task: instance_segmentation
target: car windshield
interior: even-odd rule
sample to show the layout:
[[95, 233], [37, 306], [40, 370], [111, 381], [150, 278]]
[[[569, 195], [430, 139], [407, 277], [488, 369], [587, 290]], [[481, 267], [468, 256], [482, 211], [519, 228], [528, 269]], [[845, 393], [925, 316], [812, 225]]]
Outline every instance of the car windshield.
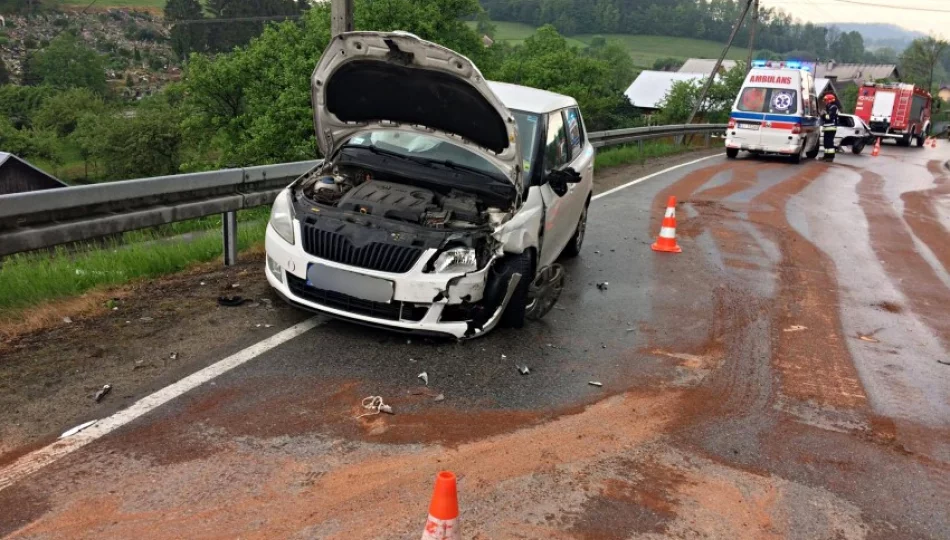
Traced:
[[741, 111], [775, 114], [793, 114], [797, 112], [797, 91], [789, 89], [779, 88], [747, 87], [742, 90], [736, 106]]
[[[463, 146], [451, 143], [427, 134], [401, 131], [382, 130], [361, 132], [352, 137], [344, 146], [371, 147], [385, 151], [400, 154], [412, 159], [424, 159], [442, 162], [448, 161], [458, 165], [478, 170], [496, 176], [500, 171], [490, 161]], [[536, 147], [538, 115], [513, 111], [518, 127], [525, 170], [529, 168]]]

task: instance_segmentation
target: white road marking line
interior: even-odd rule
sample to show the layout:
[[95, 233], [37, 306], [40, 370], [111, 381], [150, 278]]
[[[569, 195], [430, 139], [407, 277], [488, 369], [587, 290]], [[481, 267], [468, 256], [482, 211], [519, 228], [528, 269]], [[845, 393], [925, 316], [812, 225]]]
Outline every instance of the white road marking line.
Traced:
[[0, 491], [80, 448], [148, 413], [191, 390], [314, 328], [322, 318], [312, 317], [215, 363], [145, 397], [127, 408], [99, 421], [94, 425], [74, 435], [57, 441], [45, 447], [25, 455], [7, 466], [0, 468]]
[[592, 197], [592, 200], [596, 200], [600, 198], [626, 188], [637, 184], [662, 174], [712, 158], [724, 156], [724, 152], [701, 158], [688, 162], [682, 163], [637, 179], [622, 185], [613, 188]]

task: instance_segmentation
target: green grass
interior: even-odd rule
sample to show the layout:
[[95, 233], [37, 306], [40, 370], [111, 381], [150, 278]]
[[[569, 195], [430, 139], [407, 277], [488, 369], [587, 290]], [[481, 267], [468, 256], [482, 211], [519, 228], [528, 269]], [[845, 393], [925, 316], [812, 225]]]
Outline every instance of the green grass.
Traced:
[[[656, 59], [670, 57], [683, 59], [690, 58], [714, 58], [718, 56], [724, 44], [712, 41], [688, 38], [664, 36], [618, 34], [585, 34], [567, 38], [570, 45], [585, 48], [595, 36], [601, 36], [610, 41], [618, 42], [628, 50], [636, 66], [643, 68], [651, 68]], [[493, 21], [496, 26], [496, 40], [519, 45], [536, 30], [527, 24], [513, 22]], [[745, 59], [746, 52], [740, 48], [732, 48], [726, 58], [737, 60]], [[475, 22], [469, 23], [474, 26]]]
[[[532, 35], [535, 31], [534, 27], [524, 24], [515, 22], [493, 21], [493, 23], [496, 27], [496, 31], [495, 40], [505, 42], [514, 45], [522, 44], [526, 38]], [[586, 47], [586, 44], [578, 40], [568, 37], [567, 40], [570, 45], [582, 48]], [[475, 27], [476, 22], [468, 22], [470, 26]]]
[[[170, 239], [155, 231], [144, 231], [124, 234], [123, 242], [115, 241], [105, 246], [92, 246], [82, 251], [71, 251], [61, 248], [52, 253], [34, 253], [17, 255], [4, 259], [0, 272], [0, 316], [10, 316], [23, 309], [51, 300], [78, 295], [97, 287], [123, 284], [136, 279], [156, 277], [181, 271], [196, 263], [223, 258], [221, 234], [200, 234], [188, 239], [180, 238]], [[238, 245], [241, 250], [263, 243], [265, 229], [265, 221], [255, 221], [238, 228]]]
[[[596, 34], [604, 37], [609, 41], [621, 43], [629, 52], [636, 66], [644, 68], [651, 68], [657, 59], [670, 57], [682, 59], [691, 58], [717, 58], [725, 44], [712, 41], [680, 37], [643, 35], [611, 34]], [[743, 60], [747, 55], [747, 51], [741, 48], [732, 47], [726, 59]], [[576, 39], [586, 44], [596, 35], [577, 35]]]
[[[650, 159], [683, 153], [703, 144], [702, 135], [693, 140], [693, 146], [677, 145], [664, 141], [645, 141], [641, 150], [636, 144], [600, 149], [597, 153], [595, 159], [595, 169], [602, 169], [632, 164], [641, 164]], [[721, 144], [713, 140], [712, 145]]]

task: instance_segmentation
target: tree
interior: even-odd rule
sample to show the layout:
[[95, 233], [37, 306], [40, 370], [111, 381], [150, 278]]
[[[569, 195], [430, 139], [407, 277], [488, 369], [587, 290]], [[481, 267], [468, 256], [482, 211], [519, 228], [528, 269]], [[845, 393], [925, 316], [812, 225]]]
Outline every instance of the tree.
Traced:
[[658, 71], [677, 71], [684, 63], [680, 58], [667, 57], [665, 58], [657, 58], [653, 64], [652, 69]]
[[[218, 165], [245, 165], [311, 159], [316, 155], [310, 88], [310, 74], [330, 39], [330, 16], [328, 3], [316, 3], [297, 21], [268, 24], [262, 34], [245, 46], [215, 57], [193, 56], [183, 78], [183, 125], [188, 144], [199, 155], [215, 155]], [[463, 21], [479, 12], [476, 0], [364, 0], [355, 5], [355, 25], [357, 29], [404, 30], [454, 49], [472, 58], [488, 76], [494, 63], [505, 47], [484, 48], [477, 32]], [[196, 169], [203, 165], [185, 162], [185, 169]], [[229, 4], [222, 2], [219, 7], [227, 12]]]
[[75, 130], [80, 117], [86, 114], [98, 115], [103, 113], [106, 108], [102, 98], [87, 88], [76, 88], [63, 91], [55, 94], [46, 99], [33, 116], [33, 126], [39, 129], [48, 130], [54, 133], [59, 137], [66, 137]]
[[161, 96], [143, 101], [130, 118], [107, 115], [86, 114], [81, 117], [71, 139], [77, 144], [84, 159], [104, 164], [107, 179], [126, 179], [179, 173], [181, 163], [182, 147], [181, 116], [178, 108], [172, 106]]
[[25, 80], [25, 84], [45, 84], [59, 89], [76, 88], [87, 88], [104, 96], [107, 88], [103, 60], [97, 53], [86, 47], [71, 33], [65, 32], [52, 41], [49, 46], [35, 55], [30, 63], [30, 80]]
[[0, 85], [5, 85], [10, 83], [10, 78], [9, 73], [5, 64], [2, 58], [0, 58]]
[[[206, 46], [206, 26], [202, 24], [188, 23], [174, 24], [179, 21], [191, 21], [203, 19], [204, 15], [200, 2], [196, 0], [168, 0], [164, 9], [165, 20], [172, 23], [170, 34], [172, 50], [179, 59], [186, 60], [191, 52], [204, 50]], [[140, 62], [140, 58], [135, 59]]]
[[480, 10], [476, 16], [476, 30], [480, 35], [487, 36], [494, 39], [496, 33], [497, 27], [491, 20], [488, 14], [484, 10]]
[[934, 92], [934, 75], [943, 54], [950, 46], [949, 42], [932, 37], [915, 39], [901, 56], [900, 64], [902, 74], [905, 79]]

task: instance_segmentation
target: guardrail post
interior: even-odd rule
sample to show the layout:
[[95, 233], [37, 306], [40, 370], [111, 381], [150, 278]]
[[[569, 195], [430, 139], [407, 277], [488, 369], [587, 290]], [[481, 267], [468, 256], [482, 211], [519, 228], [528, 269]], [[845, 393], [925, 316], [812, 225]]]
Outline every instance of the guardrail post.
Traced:
[[637, 140], [638, 150], [638, 157], [643, 160], [643, 139], [639, 139]]
[[237, 215], [236, 211], [227, 211], [222, 214], [224, 253], [224, 266], [233, 266], [237, 261]]
[[704, 142], [705, 148], [709, 148], [711, 143], [711, 136], [710, 132], [707, 131], [704, 135]]

